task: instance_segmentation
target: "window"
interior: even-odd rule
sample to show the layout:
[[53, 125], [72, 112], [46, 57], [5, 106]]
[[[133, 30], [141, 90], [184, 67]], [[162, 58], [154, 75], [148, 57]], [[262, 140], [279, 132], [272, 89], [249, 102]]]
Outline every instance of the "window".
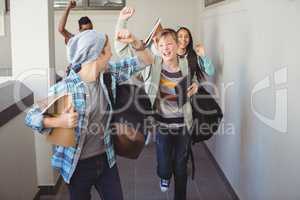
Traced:
[[[77, 0], [77, 9], [90, 9], [109, 10], [118, 10], [122, 9], [125, 5], [125, 0]], [[69, 1], [70, 0], [54, 0], [54, 8], [58, 9], [65, 8]]]
[[207, 7], [214, 4], [224, 1], [226, 0], [205, 0], [205, 7]]

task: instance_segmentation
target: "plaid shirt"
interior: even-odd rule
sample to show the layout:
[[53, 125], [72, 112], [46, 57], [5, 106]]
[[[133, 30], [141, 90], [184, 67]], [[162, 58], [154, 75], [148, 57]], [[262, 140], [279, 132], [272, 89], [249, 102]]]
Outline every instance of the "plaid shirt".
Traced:
[[[86, 113], [85, 89], [83, 81], [80, 78], [72, 69], [67, 77], [66, 77], [60, 82], [52, 86], [49, 90], [48, 96], [51, 97], [67, 93], [72, 95], [72, 102], [75, 109], [79, 116], [78, 121], [78, 125], [75, 129], [77, 143], [76, 147], [69, 147], [55, 146], [52, 158], [52, 166], [59, 170], [66, 183], [69, 183], [72, 176], [76, 168], [84, 142], [84, 138], [80, 137], [82, 129], [85, 125], [86, 117], [85, 111]], [[112, 88], [114, 99], [115, 97], [115, 92], [116, 84], [129, 79], [132, 74], [140, 70], [142, 67], [137, 57], [123, 59], [118, 62], [109, 62], [109, 71], [112, 76]], [[110, 167], [113, 167], [116, 161], [115, 154], [110, 135], [111, 135], [110, 123], [112, 111], [112, 103], [109, 98], [108, 91], [103, 81], [103, 73], [99, 77], [100, 81], [99, 82], [104, 91], [105, 96], [108, 101], [110, 109], [108, 118], [104, 133], [104, 141], [108, 162]], [[36, 103], [29, 111], [25, 119], [25, 124], [30, 127], [36, 132], [42, 134], [50, 133], [52, 129], [43, 127], [43, 116], [41, 108]]]

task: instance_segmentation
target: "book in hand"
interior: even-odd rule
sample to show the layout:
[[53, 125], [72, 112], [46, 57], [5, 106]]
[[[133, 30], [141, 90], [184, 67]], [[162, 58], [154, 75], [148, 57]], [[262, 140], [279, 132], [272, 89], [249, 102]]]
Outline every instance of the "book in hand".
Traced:
[[156, 22], [153, 28], [146, 39], [144, 41], [146, 47], [148, 47], [152, 42], [152, 41], [156, 35], [157, 36], [163, 29], [163, 28], [161, 24], [161, 20], [159, 17], [156, 21]]
[[[42, 114], [45, 115], [52, 117], [56, 117], [63, 113], [66, 109], [72, 106], [72, 99], [71, 95], [67, 94], [57, 96], [49, 97], [48, 98], [38, 102], [38, 104], [41, 110], [42, 110]], [[46, 136], [46, 140], [52, 144], [67, 147], [73, 147], [76, 145], [75, 134], [74, 128], [53, 128], [51, 132]]]

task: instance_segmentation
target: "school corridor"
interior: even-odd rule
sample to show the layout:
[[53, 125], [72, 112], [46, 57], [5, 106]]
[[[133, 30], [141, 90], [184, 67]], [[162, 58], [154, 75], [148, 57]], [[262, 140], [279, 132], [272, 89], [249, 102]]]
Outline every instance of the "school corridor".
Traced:
[[[93, 23], [93, 29], [106, 34], [109, 40], [114, 60], [120, 59], [114, 46], [115, 31], [120, 11], [125, 5], [134, 8], [135, 12], [125, 23], [130, 31], [140, 40], [147, 38], [158, 18], [164, 28], [170, 28], [177, 30], [181, 27], [187, 27], [193, 36], [194, 48], [201, 43], [203, 47], [203, 55], [210, 59], [215, 68], [215, 74], [206, 77], [206, 87], [221, 107], [224, 115], [218, 130], [210, 140], [197, 144], [193, 147], [196, 167], [195, 179], [188, 178], [187, 200], [300, 200], [300, 125], [299, 121], [300, 103], [300, 0], [76, 0], [76, 6], [69, 11], [65, 27], [69, 32], [59, 29], [60, 21], [70, 0], [0, 0], [0, 200], [69, 200], [69, 191], [58, 171], [51, 166], [51, 157], [55, 149], [46, 139], [44, 135], [34, 133], [24, 122], [27, 113], [34, 104], [47, 96], [50, 87], [66, 75], [66, 70], [68, 66], [66, 41], [61, 32], [70, 37], [80, 32], [78, 20], [86, 15]], [[143, 151], [138, 160], [129, 160], [119, 157], [117, 158], [121, 181], [125, 200], [173, 200], [173, 179], [169, 191], [162, 194], [156, 172], [156, 154], [153, 140]], [[92, 192], [93, 200], [100, 199], [94, 188]], [[188, 172], [192, 173], [190, 164]]]
[[[169, 191], [162, 193], [159, 187], [159, 179], [156, 175], [156, 167], [155, 146], [152, 142], [144, 151], [138, 160], [134, 161], [122, 158], [118, 158], [118, 164], [125, 200], [173, 200], [173, 181]], [[236, 195], [224, 177], [220, 169], [219, 170], [215, 162], [216, 162], [203, 144], [199, 144], [194, 147], [196, 171], [194, 180], [193, 181], [189, 175], [188, 186], [188, 199], [191, 200], [236, 200], [238, 199]], [[58, 189], [57, 195], [45, 195], [40, 198], [42, 200], [61, 200], [68, 199], [69, 193], [66, 185], [62, 184]], [[96, 200], [99, 199], [98, 194], [94, 188], [92, 191], [92, 200]], [[191, 173], [191, 167], [189, 171]]]

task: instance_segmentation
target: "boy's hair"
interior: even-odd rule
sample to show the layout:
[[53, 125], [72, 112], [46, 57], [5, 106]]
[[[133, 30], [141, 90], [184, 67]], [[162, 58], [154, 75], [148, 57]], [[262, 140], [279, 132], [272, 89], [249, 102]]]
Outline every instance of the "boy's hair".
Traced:
[[83, 17], [81, 17], [78, 21], [79, 28], [81, 29], [82, 25], [91, 24], [92, 24], [91, 19], [90, 21], [89, 17], [85, 16]]
[[168, 36], [170, 36], [174, 39], [177, 44], [178, 42], [177, 34], [175, 30], [168, 28], [163, 29], [158, 35], [157, 38], [157, 42], [161, 41], [159, 40], [163, 38], [164, 38]]

